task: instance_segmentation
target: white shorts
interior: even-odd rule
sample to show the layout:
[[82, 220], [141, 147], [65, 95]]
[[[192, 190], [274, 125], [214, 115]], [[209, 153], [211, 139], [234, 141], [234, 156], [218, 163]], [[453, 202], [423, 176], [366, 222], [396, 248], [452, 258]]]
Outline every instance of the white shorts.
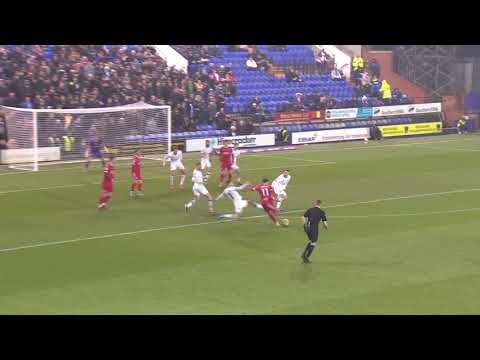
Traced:
[[240, 170], [239, 166], [235, 164], [232, 165], [232, 170], [238, 170], [236, 171]]
[[209, 193], [206, 187], [202, 184], [194, 184], [192, 190], [194, 195], [197, 196], [203, 195], [207, 196]]
[[237, 213], [241, 213], [245, 207], [246, 208], [248, 205], [248, 201], [246, 200], [239, 200], [241, 201], [236, 201], [234, 202], [235, 212]]
[[287, 193], [286, 193], [285, 189], [283, 189], [277, 186], [273, 186], [274, 192], [275, 192], [277, 196], [282, 196], [287, 197]]
[[201, 161], [201, 169], [204, 170], [206, 168], [210, 168], [212, 167], [211, 162], [209, 159], [206, 159], [202, 158]]
[[183, 170], [185, 169], [183, 163], [179, 161], [175, 162], [171, 162], [170, 165], [170, 170], [172, 171], [179, 170]]

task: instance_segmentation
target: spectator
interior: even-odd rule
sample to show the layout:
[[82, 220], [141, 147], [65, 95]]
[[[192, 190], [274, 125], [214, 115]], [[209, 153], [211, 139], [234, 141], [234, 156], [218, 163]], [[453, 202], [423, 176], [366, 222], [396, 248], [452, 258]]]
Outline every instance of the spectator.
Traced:
[[8, 95], [8, 97], [4, 100], [3, 105], [11, 107], [17, 107], [17, 100], [16, 96], [14, 92], [10, 92]]
[[304, 111], [304, 106], [303, 101], [304, 99], [303, 94], [299, 93], [296, 93], [295, 96], [294, 107], [294, 111]]
[[299, 72], [298, 72], [291, 67], [286, 70], [285, 75], [287, 82], [300, 82], [303, 80], [301, 80]]
[[[179, 119], [176, 124], [189, 124], [204, 118], [211, 101], [215, 101], [217, 110], [225, 103], [224, 95], [235, 94], [235, 81], [233, 73], [222, 78], [221, 74], [227, 69], [210, 68], [210, 72], [203, 72], [203, 67], [188, 75], [168, 66], [156, 53], [154, 48], [146, 46], [139, 46], [132, 52], [123, 47], [102, 48], [102, 46], [88, 45], [55, 46], [52, 59], [47, 61], [43, 54], [46, 46], [31, 46], [31, 50], [18, 46], [11, 49], [0, 48], [0, 78], [0, 95], [5, 105], [38, 108], [81, 108], [125, 105], [137, 101], [146, 101], [155, 105], [172, 105], [172, 116], [175, 110]], [[202, 63], [210, 53], [216, 53], [215, 46], [185, 46], [191, 54], [187, 56]], [[192, 105], [198, 110], [192, 114]], [[188, 100], [197, 101], [189, 105]]]
[[323, 74], [327, 73], [328, 65], [328, 55], [323, 48], [319, 51], [314, 54], [315, 59], [315, 63], [319, 72]]
[[375, 77], [372, 77], [371, 84], [370, 83], [371, 92], [372, 96], [376, 97], [380, 96], [379, 95], [381, 84], [378, 78], [378, 77], [373, 76]]
[[370, 72], [373, 78], [374, 77], [380, 78], [380, 65], [375, 58], [370, 61]]
[[249, 57], [249, 58], [246, 63], [247, 70], [255, 70], [259, 67], [253, 58], [254, 57]]
[[[4, 100], [8, 97], [8, 89], [4, 79], [0, 79], [0, 105], [3, 105]], [[1, 58], [0, 60], [1, 62]]]
[[215, 115], [215, 123], [218, 129], [225, 129], [226, 127], [226, 119], [227, 119], [224, 108], [222, 107]]
[[382, 84], [380, 90], [381, 95], [382, 93], [382, 100], [385, 105], [390, 105], [391, 103], [392, 96], [390, 84], [386, 81], [388, 80], [382, 80]]
[[364, 72], [361, 76], [361, 83], [364, 88], [367, 84], [370, 89], [371, 78], [369, 73], [368, 72]]
[[343, 72], [336, 67], [331, 71], [331, 79], [335, 81], [338, 81], [346, 79], [343, 73]]
[[234, 120], [229, 128], [229, 136], [237, 136], [237, 128], [236, 123]]
[[20, 102], [20, 107], [22, 108], [33, 109], [33, 104], [31, 100], [30, 96], [27, 96], [21, 104]]

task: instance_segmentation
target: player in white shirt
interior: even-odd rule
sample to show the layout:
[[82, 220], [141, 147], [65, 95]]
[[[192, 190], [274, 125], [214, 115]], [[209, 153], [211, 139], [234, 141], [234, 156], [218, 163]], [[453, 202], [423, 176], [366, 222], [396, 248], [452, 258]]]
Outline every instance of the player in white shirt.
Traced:
[[239, 187], [235, 187], [233, 181], [231, 181], [220, 195], [216, 199], [217, 202], [220, 199], [225, 196], [233, 202], [235, 210], [235, 213], [231, 214], [223, 214], [218, 217], [219, 220], [226, 219], [239, 219], [243, 211], [243, 209], [249, 206], [255, 207], [256, 205], [253, 201], [243, 199], [241, 195], [237, 192], [245, 189], [249, 187], [249, 183], [246, 183]]
[[182, 151], [175, 146], [174, 145], [173, 151], [169, 153], [164, 157], [163, 162], [164, 167], [166, 161], [170, 161], [170, 175], [169, 179], [170, 189], [174, 189], [174, 178], [178, 169], [181, 173], [180, 180], [180, 189], [183, 189], [186, 176], [185, 168], [182, 162], [183, 156]]
[[210, 144], [210, 140], [206, 140], [205, 145], [205, 147], [201, 149], [201, 161], [200, 159], [201, 165], [201, 169], [202, 171], [206, 169], [207, 173], [205, 177], [206, 182], [211, 175], [212, 164], [211, 166], [211, 154], [213, 153], [213, 149]]
[[287, 195], [286, 191], [285, 191], [291, 179], [291, 177], [289, 174], [289, 170], [284, 170], [282, 174], [279, 176], [272, 182], [272, 186], [277, 196], [277, 200], [276, 205], [277, 209], [280, 209], [282, 202], [287, 199]]
[[237, 178], [237, 182], [240, 186], [241, 185], [240, 172], [239, 162], [239, 158], [241, 153], [238, 143], [234, 145], [234, 149], [232, 153], [233, 157], [233, 162], [232, 169]]
[[213, 204], [213, 199], [204, 184], [204, 178], [203, 173], [201, 169], [201, 164], [199, 161], [193, 171], [192, 177], [192, 181], [193, 185], [192, 190], [194, 197], [189, 203], [185, 204], [185, 211], [188, 212], [190, 208], [194, 206], [199, 200], [201, 195], [208, 197], [208, 203], [209, 213], [214, 213]]

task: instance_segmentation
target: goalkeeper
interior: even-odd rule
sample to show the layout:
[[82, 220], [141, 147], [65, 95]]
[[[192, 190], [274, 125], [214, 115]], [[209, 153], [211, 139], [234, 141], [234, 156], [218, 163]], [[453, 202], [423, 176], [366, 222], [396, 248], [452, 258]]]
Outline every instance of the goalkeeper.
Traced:
[[105, 163], [103, 155], [102, 148], [105, 150], [107, 149], [98, 133], [98, 132], [94, 125], [91, 129], [89, 141], [88, 141], [85, 154], [86, 162], [85, 167], [86, 171], [88, 171], [90, 164], [92, 156], [97, 159], [101, 159], [102, 167], [105, 167]]

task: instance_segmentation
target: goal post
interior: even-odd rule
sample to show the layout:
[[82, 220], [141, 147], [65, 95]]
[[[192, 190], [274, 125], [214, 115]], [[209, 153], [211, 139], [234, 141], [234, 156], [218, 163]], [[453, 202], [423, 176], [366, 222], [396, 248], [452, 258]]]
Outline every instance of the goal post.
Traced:
[[140, 148], [145, 157], [158, 159], [171, 150], [171, 106], [155, 106], [140, 102], [125, 106], [102, 108], [78, 109], [27, 109], [7, 107], [3, 106], [1, 110], [5, 115], [5, 122], [8, 138], [9, 150], [2, 152], [1, 163], [16, 169], [32, 171], [39, 171], [39, 165], [55, 162], [78, 162], [84, 160], [89, 140], [94, 137], [100, 138], [104, 144], [106, 153], [112, 153], [119, 157], [130, 156], [136, 148]]

